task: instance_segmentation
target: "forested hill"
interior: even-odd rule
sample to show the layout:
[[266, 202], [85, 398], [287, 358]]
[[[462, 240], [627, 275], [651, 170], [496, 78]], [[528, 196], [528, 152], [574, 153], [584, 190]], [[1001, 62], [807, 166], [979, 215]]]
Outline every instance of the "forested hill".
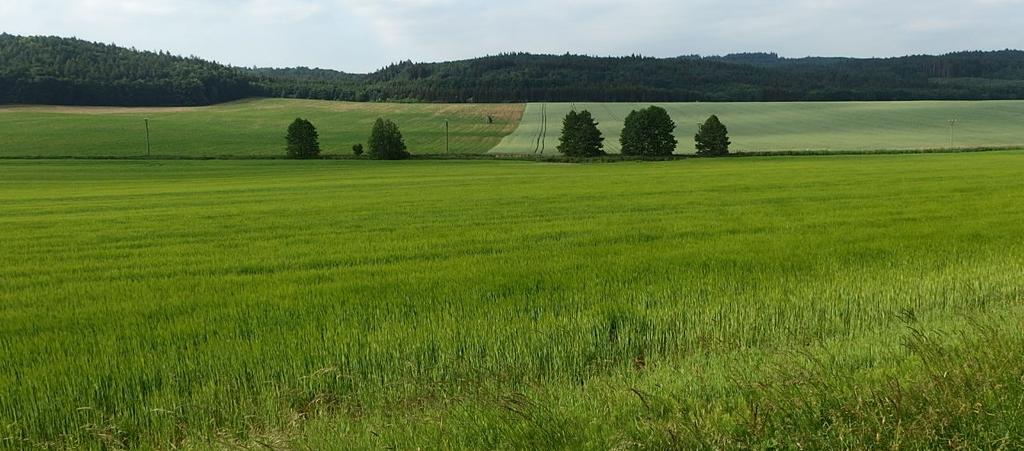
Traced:
[[233, 100], [253, 95], [255, 88], [251, 82], [251, 76], [237, 69], [195, 58], [185, 58], [163, 53], [145, 52], [75, 39], [52, 37], [24, 37], [1, 34], [0, 39], [0, 103], [137, 106], [182, 105], [203, 105]]
[[1024, 51], [967, 52], [936, 56], [915, 56], [881, 59], [823, 58], [787, 59], [763, 52], [713, 57], [687, 56], [671, 58], [506, 54], [453, 62], [431, 63], [400, 62], [370, 74], [350, 74], [329, 70], [301, 68], [279, 69], [243, 69], [200, 60], [57, 37], [21, 37], [4, 34], [0, 36], [0, 103], [31, 103], [87, 105], [200, 105], [258, 96], [368, 101], [485, 102], [563, 101], [724, 101], [1024, 99]]
[[846, 100], [1007, 99], [1024, 99], [1024, 52], [1018, 51], [956, 53], [942, 56], [917, 56], [883, 59], [819, 58], [786, 59], [770, 54], [747, 54], [722, 57], [684, 57], [661, 59], [635, 56], [606, 58], [566, 55], [507, 54], [454, 62], [434, 63], [403, 62], [359, 78], [339, 73], [334, 77], [322, 72], [298, 79], [261, 72], [270, 76], [259, 83], [274, 96], [348, 99], [352, 100], [405, 99], [426, 101], [487, 102], [522, 101], [789, 101]]

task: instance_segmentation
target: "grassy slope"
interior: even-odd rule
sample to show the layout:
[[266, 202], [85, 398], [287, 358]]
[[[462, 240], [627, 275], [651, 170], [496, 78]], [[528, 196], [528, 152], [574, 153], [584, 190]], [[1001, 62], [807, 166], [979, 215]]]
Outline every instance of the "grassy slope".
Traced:
[[[413, 153], [443, 153], [445, 149], [444, 120], [450, 119], [451, 152], [484, 153], [515, 128], [522, 113], [523, 105], [474, 105], [353, 103], [303, 100], [259, 99], [199, 108], [138, 108], [0, 107], [0, 156], [134, 156], [146, 154], [144, 118], [151, 118], [153, 155], [166, 156], [271, 156], [283, 154], [285, 129], [295, 117], [307, 117], [317, 126], [325, 154], [350, 154], [352, 145], [359, 142], [365, 143], [373, 123], [380, 116], [395, 120], [401, 128]], [[496, 121], [489, 125], [485, 119], [489, 113]]]
[[[860, 150], [942, 148], [950, 146], [950, 119], [958, 118], [955, 147], [1014, 146], [1024, 144], [1024, 101], [987, 101], [983, 102], [853, 102], [831, 103], [679, 103], [659, 104], [668, 110], [677, 124], [676, 133], [681, 153], [692, 153], [696, 124], [716, 113], [729, 128], [734, 150], [753, 151], [776, 150]], [[606, 151], [616, 153], [620, 150], [619, 138], [625, 116], [632, 110], [644, 107], [648, 104], [576, 103], [575, 108], [589, 110], [594, 114], [605, 137]], [[502, 153], [534, 153], [540, 128], [543, 104], [529, 104], [520, 127], [491, 152]], [[555, 154], [562, 120], [573, 104], [547, 104], [546, 154]]]
[[[1024, 318], [1024, 249], [1021, 239], [1024, 152], [979, 154], [723, 160], [636, 164], [566, 165], [512, 162], [80, 162], [0, 162], [0, 283], [0, 447], [49, 441], [118, 446], [203, 446], [211, 442], [313, 447], [620, 447], [767, 446], [773, 443], [845, 443], [853, 447], [1018, 446], [1024, 443], [1021, 331]], [[948, 333], [907, 351], [908, 326]]]

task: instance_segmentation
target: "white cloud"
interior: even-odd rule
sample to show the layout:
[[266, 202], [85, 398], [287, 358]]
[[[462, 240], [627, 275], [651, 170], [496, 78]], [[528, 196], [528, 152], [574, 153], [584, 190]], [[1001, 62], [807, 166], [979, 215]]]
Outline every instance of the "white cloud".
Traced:
[[324, 7], [320, 2], [307, 0], [308, 1], [298, 1], [284, 2], [277, 0], [249, 0], [242, 8], [247, 14], [256, 18], [277, 22], [297, 22], [305, 20], [323, 11]]
[[138, 0], [81, 0], [70, 4], [68, 8], [64, 9], [66, 16], [73, 20], [82, 20], [103, 23], [107, 22], [114, 23], [121, 23], [133, 20], [149, 19], [173, 16], [179, 13], [183, 2], [174, 3], [170, 2], [149, 2]]
[[907, 21], [904, 27], [907, 31], [914, 32], [937, 32], [954, 31], [959, 29], [963, 29], [969, 26], [969, 22], [962, 19], [939, 18], [931, 17], [923, 17], [921, 18], [915, 18]]

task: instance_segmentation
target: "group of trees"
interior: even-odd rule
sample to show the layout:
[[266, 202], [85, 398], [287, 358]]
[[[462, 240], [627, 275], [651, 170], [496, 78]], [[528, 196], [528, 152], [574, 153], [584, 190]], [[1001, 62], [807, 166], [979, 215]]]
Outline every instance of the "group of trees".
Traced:
[[599, 57], [513, 53], [442, 63], [399, 62], [369, 74], [351, 74], [331, 70], [303, 68], [276, 69], [236, 68], [202, 60], [56, 37], [22, 37], [0, 33], [0, 103], [36, 103], [82, 105], [202, 105], [256, 96], [361, 101], [488, 102], [571, 101], [810, 101], [827, 100], [1024, 99], [1024, 51], [964, 52], [938, 56], [915, 56], [881, 59], [825, 58], [786, 59], [773, 54], [745, 54], [716, 57], [685, 56], [673, 58], [627, 57]]
[[[379, 117], [373, 126], [369, 139], [369, 154], [372, 158], [384, 160], [394, 160], [405, 159], [411, 156], [407, 149], [404, 139], [397, 125], [393, 121]], [[304, 159], [319, 158], [321, 151], [319, 140], [319, 135], [314, 125], [306, 119], [296, 118], [288, 128], [286, 136], [286, 157], [294, 159]], [[364, 147], [360, 142], [352, 146], [353, 155], [360, 156], [364, 153]]]
[[[620, 138], [621, 150], [622, 155], [650, 157], [661, 157], [673, 155], [678, 143], [674, 135], [676, 125], [665, 109], [657, 106], [651, 106], [644, 109], [632, 111], [626, 118]], [[558, 151], [567, 156], [576, 157], [592, 157], [604, 155], [603, 144], [604, 139], [591, 113], [586, 110], [579, 112], [573, 110], [568, 113], [563, 121], [563, 128], [559, 140]], [[711, 115], [700, 127], [694, 138], [698, 156], [723, 156], [728, 154], [730, 142], [727, 128], [716, 115]]]

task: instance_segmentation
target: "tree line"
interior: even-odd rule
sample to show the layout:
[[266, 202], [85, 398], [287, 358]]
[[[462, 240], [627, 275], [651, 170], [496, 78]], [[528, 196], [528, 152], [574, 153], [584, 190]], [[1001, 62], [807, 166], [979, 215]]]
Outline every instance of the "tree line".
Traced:
[[710, 57], [653, 58], [638, 56], [616, 57], [594, 57], [571, 55], [504, 54], [460, 61], [437, 63], [400, 62], [363, 76], [314, 69], [258, 70], [258, 83], [268, 96], [359, 101], [493, 102], [559, 102], [582, 101], [602, 102], [731, 101], [851, 101], [1024, 99], [1024, 51], [967, 52], [936, 56], [920, 56], [880, 59], [826, 58], [785, 59], [772, 54], [751, 54]]
[[[626, 117], [620, 139], [621, 153], [628, 156], [655, 157], [671, 156], [675, 152], [678, 142], [674, 135], [676, 125], [665, 109], [657, 106], [652, 106], [639, 110], [634, 110]], [[557, 150], [565, 156], [587, 158], [605, 156], [604, 139], [592, 114], [586, 110], [578, 112], [574, 109], [565, 116]], [[375, 159], [390, 160], [408, 159], [410, 155], [398, 125], [389, 119], [378, 118], [371, 130], [368, 142], [369, 156]], [[286, 157], [294, 159], [311, 159], [320, 157], [319, 135], [314, 125], [306, 119], [297, 118], [289, 125], [286, 136]], [[698, 156], [728, 156], [730, 143], [727, 127], [713, 114], [702, 124], [694, 137], [696, 152]], [[363, 155], [364, 147], [360, 142], [352, 146], [353, 154], [358, 157]]]
[[655, 58], [639, 56], [605, 57], [511, 53], [459, 61], [436, 63], [399, 62], [368, 74], [351, 74], [331, 70], [303, 68], [271, 69], [232, 67], [192, 57], [181, 57], [162, 52], [148, 52], [60, 37], [28, 37], [0, 34], [0, 103], [34, 103], [80, 105], [203, 105], [251, 97], [274, 97], [356, 101], [487, 102], [625, 101], [632, 102], [689, 101], [957, 100], [1024, 99], [1024, 52], [1012, 50], [878, 59], [829, 58], [783, 58], [765, 52], [718, 57], [683, 56], [674, 58]]

